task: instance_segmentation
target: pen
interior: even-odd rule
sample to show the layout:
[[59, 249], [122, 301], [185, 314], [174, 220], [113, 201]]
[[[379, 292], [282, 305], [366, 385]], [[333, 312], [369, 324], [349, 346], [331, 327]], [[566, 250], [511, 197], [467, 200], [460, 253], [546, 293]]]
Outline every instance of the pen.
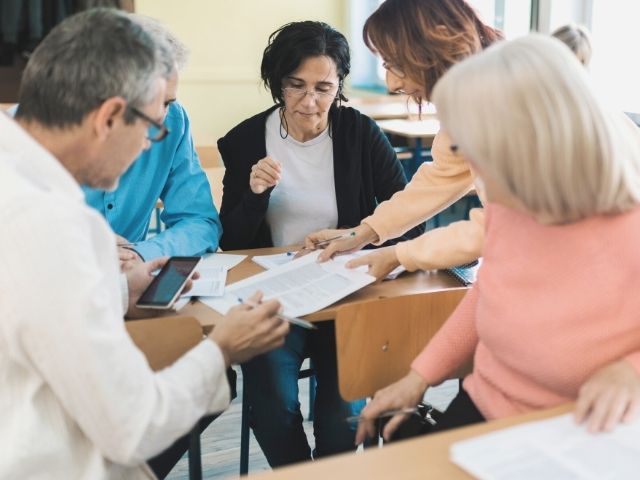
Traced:
[[133, 243], [121, 243], [117, 244], [118, 247], [127, 248], [131, 248], [135, 246], [135, 244]]
[[[414, 414], [422, 417], [422, 412], [426, 407], [422, 405], [417, 406], [390, 410], [382, 413], [374, 419], [379, 419], [391, 417], [397, 414]], [[436, 423], [430, 413], [430, 410], [427, 410], [424, 414], [424, 419], [432, 425], [435, 425]], [[355, 416], [351, 416], [346, 418], [346, 422], [358, 422], [365, 419], [360, 415]]]
[[327, 244], [335, 240], [343, 239], [344, 238], [353, 237], [357, 234], [355, 233], [357, 232], [353, 231], [347, 234], [342, 234], [325, 240], [319, 241], [314, 243], [315, 246], [322, 246]]
[[[300, 318], [292, 317], [282, 314], [277, 314], [276, 316], [294, 325], [296, 325], [309, 330], [314, 330], [318, 328], [311, 323]], [[245, 301], [241, 298], [238, 298], [238, 301], [242, 304], [255, 308], [259, 306], [258, 304], [249, 301]]]

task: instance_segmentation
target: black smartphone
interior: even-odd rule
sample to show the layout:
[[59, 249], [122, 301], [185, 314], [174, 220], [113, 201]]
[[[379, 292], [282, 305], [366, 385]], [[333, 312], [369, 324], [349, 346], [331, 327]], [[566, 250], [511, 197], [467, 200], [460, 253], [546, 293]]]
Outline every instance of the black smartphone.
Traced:
[[186, 283], [193, 274], [202, 257], [180, 257], [176, 256], [170, 258], [157, 275], [142, 294], [136, 303], [136, 307], [143, 308], [166, 309], [171, 308], [179, 296]]

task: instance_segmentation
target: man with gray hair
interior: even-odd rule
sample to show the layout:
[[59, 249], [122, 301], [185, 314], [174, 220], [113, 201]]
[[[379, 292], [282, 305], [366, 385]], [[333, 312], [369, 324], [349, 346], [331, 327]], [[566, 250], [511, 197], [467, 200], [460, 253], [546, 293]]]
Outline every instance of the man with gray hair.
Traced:
[[[289, 327], [276, 316], [279, 304], [273, 300], [252, 308], [244, 306], [233, 308], [208, 336], [167, 369], [154, 373], [126, 332], [122, 316], [139, 317], [145, 313], [135, 308], [136, 299], [151, 281], [150, 272], [164, 264], [165, 258], [135, 266], [123, 278], [120, 274], [114, 234], [101, 216], [86, 205], [79, 183], [111, 190], [141, 150], [169, 133], [161, 122], [166, 85], [171, 69], [165, 47], [123, 13], [98, 8], [69, 18], [54, 28], [34, 52], [24, 73], [16, 121], [0, 113], [0, 220], [4, 228], [0, 240], [0, 379], [0, 406], [4, 420], [0, 427], [0, 478], [154, 478], [145, 461], [186, 433], [203, 415], [224, 409], [230, 400], [225, 370], [230, 363], [243, 361], [282, 344]], [[250, 301], [260, 303], [259, 293]]]
[[[189, 119], [185, 110], [176, 100], [179, 76], [187, 61], [188, 51], [184, 44], [155, 19], [137, 14], [130, 14], [132, 19], [139, 24], [158, 42], [167, 44], [172, 55], [169, 61], [172, 65], [164, 100], [164, 111], [163, 122], [171, 133], [167, 138], [152, 144], [150, 148], [144, 151], [122, 177], [118, 188], [108, 192], [88, 186], [83, 187], [87, 202], [101, 213], [118, 236], [118, 250], [122, 268], [126, 270], [137, 263], [166, 255], [200, 255], [217, 250], [222, 228], [212, 197], [209, 183], [199, 161], [191, 135]], [[160, 218], [167, 228], [151, 238], [147, 238], [150, 219], [159, 198], [163, 203], [163, 210]]]

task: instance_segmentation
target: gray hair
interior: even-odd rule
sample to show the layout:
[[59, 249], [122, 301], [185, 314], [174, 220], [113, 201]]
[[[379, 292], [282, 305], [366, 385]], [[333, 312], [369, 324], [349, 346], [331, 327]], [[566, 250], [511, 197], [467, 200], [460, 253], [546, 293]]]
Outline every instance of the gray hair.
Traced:
[[[111, 9], [98, 8], [86, 11], [69, 17], [54, 28], [32, 54], [23, 75], [16, 118], [37, 122], [49, 128], [62, 128], [80, 124], [86, 115], [98, 107], [106, 100], [113, 97], [123, 97], [130, 106], [139, 108], [153, 100], [154, 84], [158, 78], [168, 78], [173, 68], [173, 60], [167, 45], [157, 41], [140, 26], [129, 18], [128, 14]], [[134, 117], [129, 113], [124, 117], [127, 122], [133, 121]]]
[[640, 203], [640, 133], [633, 123], [620, 112], [611, 109], [599, 99], [590, 85], [588, 74], [567, 48], [556, 40], [543, 35], [531, 35], [497, 44], [451, 68], [436, 85], [433, 98], [444, 130], [450, 134], [452, 141], [481, 173], [518, 199], [527, 210], [545, 219], [545, 223], [568, 223], [599, 214], [615, 214], [632, 209]]
[[147, 31], [156, 42], [163, 42], [167, 44], [171, 51], [173, 59], [179, 71], [183, 70], [188, 62], [189, 50], [185, 44], [176, 37], [173, 33], [169, 31], [165, 25], [158, 20], [154, 18], [136, 13], [131, 13], [130, 17]]

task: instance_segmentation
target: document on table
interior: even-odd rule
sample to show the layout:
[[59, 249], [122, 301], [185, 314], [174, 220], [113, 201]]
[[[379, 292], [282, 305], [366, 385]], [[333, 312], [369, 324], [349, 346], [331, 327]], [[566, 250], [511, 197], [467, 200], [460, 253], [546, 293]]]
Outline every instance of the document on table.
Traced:
[[319, 310], [337, 301], [375, 281], [375, 278], [365, 273], [346, 268], [343, 263], [332, 260], [324, 263], [316, 263], [318, 252], [314, 252], [228, 286], [223, 297], [215, 298], [201, 298], [202, 302], [224, 315], [231, 307], [239, 304], [240, 300], [246, 300], [258, 290], [262, 291], [265, 299], [278, 299], [284, 307], [284, 314], [291, 316], [302, 316]]
[[548, 420], [532, 422], [502, 430], [453, 444], [450, 449], [451, 460], [472, 475], [480, 479], [492, 480], [577, 479], [591, 480], [640, 478], [640, 418], [630, 424], [620, 424], [611, 432], [591, 434], [583, 426], [575, 424], [570, 413]]
[[221, 265], [215, 266], [204, 266], [201, 261], [196, 271], [200, 273], [200, 278], [193, 280], [193, 284], [191, 289], [180, 297], [174, 304], [173, 309], [177, 311], [184, 307], [189, 301], [191, 297], [219, 297], [224, 294], [227, 272], [227, 267]]
[[201, 267], [210, 267], [219, 266], [226, 267], [227, 271], [231, 269], [237, 265], [248, 256], [244, 255], [233, 254], [219, 253], [211, 253], [203, 256], [202, 260], [199, 265]]
[[[286, 252], [282, 253], [269, 255], [253, 256], [251, 260], [267, 270], [281, 266], [292, 261], [296, 252]], [[334, 261], [344, 264], [353, 259], [372, 253], [375, 250], [361, 250], [350, 254], [334, 256]], [[391, 272], [385, 277], [385, 280], [394, 280], [398, 275], [406, 270], [403, 266], [399, 266]], [[353, 270], [366, 273], [369, 267], [363, 266]]]

